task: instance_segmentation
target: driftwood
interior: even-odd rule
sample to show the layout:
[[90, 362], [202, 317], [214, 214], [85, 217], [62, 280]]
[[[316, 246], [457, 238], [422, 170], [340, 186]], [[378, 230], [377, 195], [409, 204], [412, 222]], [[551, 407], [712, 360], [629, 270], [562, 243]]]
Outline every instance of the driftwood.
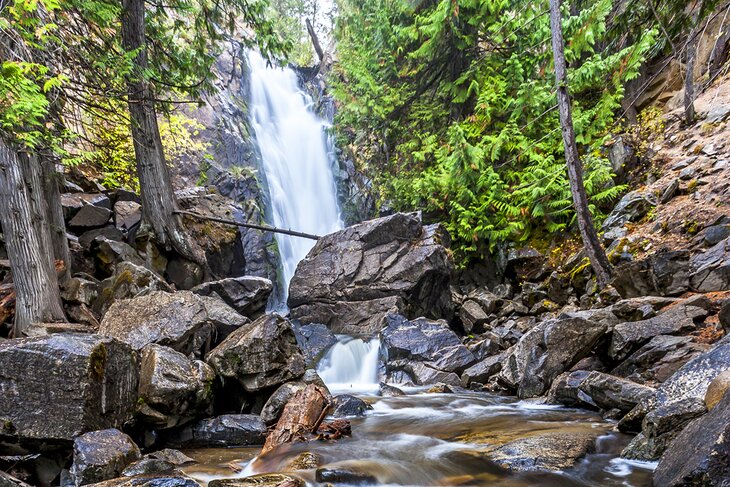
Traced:
[[319, 240], [320, 236], [291, 230], [292, 229], [281, 229], [267, 225], [263, 225], [248, 223], [244, 223], [231, 220], [208, 216], [188, 211], [180, 210], [176, 210], [174, 213], [199, 219], [211, 221], [219, 223], [271, 232], [274, 233], [278, 233], [315, 240]]
[[315, 433], [326, 415], [330, 405], [326, 391], [314, 384], [309, 384], [293, 396], [286, 405], [278, 422], [273, 430], [269, 434], [261, 452], [260, 457], [265, 455], [281, 445], [298, 441], [305, 441], [308, 435]]

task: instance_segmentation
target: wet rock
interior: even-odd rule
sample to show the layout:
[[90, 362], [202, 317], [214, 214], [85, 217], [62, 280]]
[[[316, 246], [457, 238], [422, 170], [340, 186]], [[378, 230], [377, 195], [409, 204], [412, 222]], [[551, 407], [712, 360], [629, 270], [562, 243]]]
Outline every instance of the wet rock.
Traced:
[[389, 361], [396, 360], [405, 360], [426, 363], [429, 367], [446, 372], [460, 372], [476, 361], [475, 357], [448, 326], [445, 321], [432, 321], [422, 318], [415, 319], [410, 321], [399, 315], [389, 315], [386, 319], [386, 325], [381, 332], [382, 345], [385, 349]]
[[266, 304], [273, 289], [273, 285], [271, 281], [265, 278], [250, 276], [242, 276], [244, 277], [229, 278], [217, 281], [207, 282], [193, 288], [192, 292], [205, 296], [216, 296], [222, 300], [241, 315], [251, 318], [255, 318], [259, 314], [264, 312]]
[[114, 206], [114, 221], [116, 228], [125, 233], [140, 223], [142, 216], [142, 208], [140, 204], [134, 201], [117, 201]]
[[209, 482], [207, 487], [298, 487], [305, 487], [306, 483], [300, 478], [290, 475], [275, 473], [270, 473], [266, 474], [261, 474], [238, 479], [216, 479]]
[[343, 468], [319, 468], [316, 472], [315, 479], [317, 482], [338, 483], [342, 483], [351, 485], [374, 484], [378, 483], [377, 477], [366, 473], [353, 471]]
[[473, 342], [467, 343], [467, 347], [473, 354], [476, 360], [483, 360], [491, 356], [499, 353], [501, 349], [500, 344], [500, 340], [488, 334], [486, 338]]
[[640, 383], [660, 383], [665, 381], [687, 362], [707, 350], [707, 346], [693, 342], [691, 337], [658, 335], [654, 337], [647, 343], [627, 357], [624, 361], [610, 372], [614, 375]]
[[639, 220], [647, 214], [656, 204], [655, 198], [651, 192], [632, 191], [623, 196], [604, 222], [603, 227], [604, 230], [624, 225], [629, 222], [634, 222]]
[[422, 226], [420, 214], [397, 214], [365, 222], [321, 238], [305, 259], [299, 265], [290, 285], [289, 303], [292, 318], [305, 323], [324, 323], [334, 332], [359, 335], [377, 332], [384, 316], [393, 312], [406, 312], [410, 316], [452, 317], [453, 311], [449, 286], [453, 265], [447, 251], [448, 236], [439, 225]]
[[304, 354], [308, 363], [313, 364], [332, 346], [337, 342], [337, 339], [330, 329], [324, 325], [315, 323], [304, 325], [293, 322], [292, 327], [296, 335], [297, 343]]
[[191, 478], [179, 473], [174, 472], [168, 474], [162, 473], [156, 474], [142, 475], [131, 477], [122, 477], [101, 482], [94, 484], [94, 487], [201, 487], [201, 484]]
[[575, 370], [577, 371], [563, 373], [556, 377], [551, 386], [546, 396], [546, 401], [551, 404], [562, 404], [568, 406], [582, 406], [581, 393], [579, 387], [582, 382], [591, 372], [587, 370]]
[[269, 398], [262, 409], [261, 414], [261, 419], [268, 425], [276, 424], [284, 408], [289, 401], [298, 391], [302, 390], [306, 387], [306, 383], [302, 382], [288, 382], [281, 385]]
[[332, 405], [331, 415], [338, 418], [358, 416], [364, 416], [367, 410], [371, 410], [373, 408], [360, 398], [347, 394], [338, 395], [333, 398]]
[[99, 294], [99, 300], [94, 304], [94, 309], [99, 315], [103, 316], [114, 301], [124, 299], [128, 299], [149, 294], [154, 291], [160, 291], [173, 292], [173, 289], [158, 275], [146, 268], [140, 265], [125, 261], [118, 263], [115, 267], [113, 275], [102, 282]]
[[76, 485], [86, 485], [111, 479], [119, 476], [126, 466], [140, 458], [140, 453], [139, 449], [129, 436], [116, 429], [107, 429], [83, 434], [74, 440], [73, 453], [73, 464], [70, 471], [71, 478]]
[[726, 394], [718, 405], [707, 414], [691, 422], [673, 441], [662, 456], [654, 473], [654, 485], [670, 487], [686, 485], [724, 486], [730, 478], [730, 412], [730, 394]]
[[379, 385], [379, 394], [383, 397], [396, 397], [403, 396], [406, 394], [402, 390], [398, 388], [381, 382]]
[[493, 355], [471, 366], [464, 371], [461, 376], [461, 383], [462, 387], [467, 387], [473, 382], [486, 383], [489, 379], [497, 374], [501, 371], [503, 361], [505, 361], [508, 354], [506, 352], [501, 354]]
[[[221, 301], [216, 300], [214, 307], [212, 302], [188, 291], [180, 291], [173, 293], [154, 291], [144, 296], [115, 301], [104, 316], [99, 333], [120, 339], [138, 350], [151, 343], [167, 346], [186, 355], [202, 356], [211, 346], [214, 334], [218, 330], [222, 332], [238, 328], [248, 321], [231, 310]], [[228, 313], [220, 312], [223, 307], [227, 308]]]
[[287, 462], [285, 469], [288, 470], [307, 470], [314, 469], [320, 466], [322, 459], [318, 454], [311, 452], [303, 452]]
[[554, 471], [569, 469], [581, 458], [595, 450], [595, 436], [584, 433], [553, 433], [519, 439], [500, 446], [489, 453], [489, 459], [510, 470], [519, 471], [545, 470]]
[[177, 450], [167, 448], [146, 454], [143, 458], [155, 459], [167, 462], [177, 467], [190, 464], [197, 463], [194, 459]]
[[522, 337], [512, 353], [508, 357], [498, 378], [509, 387], [517, 389], [518, 396], [522, 398], [535, 397], [547, 392], [554, 378], [571, 367], [579, 360], [588, 355], [594, 346], [608, 329], [604, 323], [574, 317], [543, 321], [529, 331]]
[[[623, 413], [628, 412], [643, 400], [653, 396], [655, 389], [641, 385], [634, 382], [607, 374], [595, 371], [584, 373], [584, 371], [575, 371], [565, 378], [562, 390], [558, 390], [561, 384], [552, 389], [549, 395], [554, 401], [564, 397], [570, 400], [575, 392], [577, 403], [598, 408], [605, 411], [616, 409]], [[569, 405], [576, 405], [571, 400]]]
[[123, 343], [110, 337], [72, 333], [60, 333], [43, 337], [0, 341], [0, 391], [0, 414], [7, 436], [23, 441], [28, 440], [69, 441], [84, 432], [104, 428], [120, 427], [130, 419], [137, 401], [138, 361], [136, 353]]
[[140, 411], [146, 421], [159, 428], [168, 428], [182, 424], [192, 419], [199, 414], [209, 413], [212, 399], [212, 390], [215, 374], [211, 367], [200, 361], [191, 361], [184, 355], [169, 348], [155, 344], [148, 344], [141, 350], [141, 357], [139, 391], [141, 404]]
[[220, 447], [263, 445], [266, 439], [267, 427], [258, 415], [248, 414], [230, 414], [202, 420], [176, 433], [169, 441], [171, 445], [187, 448]]
[[612, 358], [620, 360], [628, 356], [631, 352], [658, 335], [667, 335], [690, 331], [696, 328], [695, 321], [706, 316], [708, 312], [700, 307], [681, 305], [676, 305], [656, 316], [642, 321], [623, 323], [616, 325], [613, 330], [609, 354]]
[[726, 370], [714, 378], [709, 385], [704, 400], [705, 405], [708, 410], [710, 410], [716, 406], [730, 389], [730, 370]]
[[429, 366], [421, 362], [410, 362], [405, 365], [404, 370], [413, 378], [413, 382], [417, 385], [428, 385], [435, 384], [440, 382], [455, 386], [459, 386], [461, 382], [459, 377], [456, 373], [439, 370]]
[[691, 276], [690, 277], [690, 284], [693, 289], [700, 292], [707, 292], [720, 291], [730, 289], [730, 238], [726, 238], [709, 249], [704, 253], [693, 255], [690, 261]]
[[68, 223], [70, 228], [78, 230], [100, 227], [104, 225], [111, 219], [112, 211], [103, 207], [91, 205], [85, 205], [77, 211], [75, 215]]
[[164, 473], [170, 473], [176, 471], [176, 466], [168, 461], [154, 458], [143, 458], [127, 466], [122, 472], [122, 476], [127, 477], [131, 477]]
[[206, 356], [206, 360], [216, 371], [219, 376], [229, 379], [237, 380], [247, 391], [252, 392], [279, 385], [302, 376], [305, 371], [305, 359], [297, 344], [295, 335], [288, 321], [276, 315], [264, 315], [252, 323], [235, 331]]

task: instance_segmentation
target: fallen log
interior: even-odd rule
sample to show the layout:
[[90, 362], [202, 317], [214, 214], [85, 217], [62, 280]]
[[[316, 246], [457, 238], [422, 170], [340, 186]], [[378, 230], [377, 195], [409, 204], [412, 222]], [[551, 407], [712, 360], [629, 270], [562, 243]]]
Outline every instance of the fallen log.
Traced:
[[264, 456], [281, 445], [298, 441], [306, 441], [308, 435], [315, 433], [326, 415], [330, 405], [327, 391], [314, 384], [309, 384], [303, 389], [297, 392], [287, 403], [278, 422], [267, 438], [260, 455]]
[[254, 229], [304, 238], [315, 240], [319, 240], [320, 236], [296, 231], [289, 229], [282, 229], [266, 225], [239, 222], [231, 220], [203, 215], [193, 212], [182, 210], [177, 210], [172, 213], [188, 216], [199, 219], [211, 221], [224, 224]]

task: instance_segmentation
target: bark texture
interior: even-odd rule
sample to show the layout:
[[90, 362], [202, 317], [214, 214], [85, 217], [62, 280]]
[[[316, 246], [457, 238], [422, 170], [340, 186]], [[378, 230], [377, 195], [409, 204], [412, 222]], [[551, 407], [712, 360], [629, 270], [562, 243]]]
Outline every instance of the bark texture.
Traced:
[[54, 263], [50, 232], [47, 219], [48, 211], [41, 180], [40, 167], [37, 161], [26, 154], [17, 152], [0, 138], [0, 221], [5, 235], [8, 254], [11, 265], [15, 287], [16, 297], [14, 336], [18, 337], [25, 334], [33, 323], [65, 321]]
[[145, 220], [153, 229], [159, 244], [169, 249], [173, 249], [186, 258], [205, 267], [205, 258], [201, 250], [189, 241], [183, 227], [181, 217], [175, 213], [178, 208], [164, 154], [157, 120], [152, 87], [145, 77], [144, 72], [148, 67], [148, 59], [145, 34], [145, 0], [124, 0], [122, 18], [122, 39], [126, 51], [137, 51], [134, 71], [127, 81], [131, 127], [144, 216]]
[[694, 70], [700, 34], [700, 27], [699, 23], [700, 15], [704, 3], [700, 1], [696, 8], [693, 18], [694, 27], [689, 36], [686, 49], [687, 50], [685, 68], [686, 70], [684, 82], [684, 111], [685, 123], [688, 125], [694, 123], [696, 115], [694, 104], [695, 95]]
[[610, 278], [610, 265], [598, 238], [589, 209], [588, 200], [583, 182], [583, 170], [576, 143], [571, 110], [571, 105], [568, 87], [561, 14], [560, 9], [560, 0], [550, 0], [550, 20], [557, 87], [557, 98], [569, 181], [579, 229], [587, 256], [595, 273], [600, 286], [608, 285]]
[[56, 266], [59, 270], [58, 277], [61, 283], [65, 282], [71, 275], [71, 259], [60, 196], [59, 182], [63, 179], [63, 174], [56, 169], [56, 162], [53, 158], [44, 156], [40, 158], [43, 181], [43, 188], [46, 199], [48, 210], [47, 216], [50, 233], [50, 240], [53, 258], [56, 260]]

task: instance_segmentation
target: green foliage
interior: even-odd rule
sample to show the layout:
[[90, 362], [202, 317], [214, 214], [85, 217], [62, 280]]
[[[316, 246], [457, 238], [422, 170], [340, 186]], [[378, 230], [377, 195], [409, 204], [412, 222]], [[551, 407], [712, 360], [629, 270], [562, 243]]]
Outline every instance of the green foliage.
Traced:
[[[340, 15], [335, 32], [340, 57], [332, 81], [340, 107], [336, 123], [340, 143], [356, 154], [360, 165], [372, 178], [381, 203], [387, 202], [398, 209], [420, 209], [446, 222], [459, 258], [466, 259], [503, 240], [526, 240], [536, 233], [567, 230], [574, 220], [557, 110], [547, 1], [517, 0], [443, 0], [422, 3], [415, 7], [403, 0], [339, 0]], [[585, 168], [585, 184], [594, 214], [600, 222], [601, 210], [625, 189], [613, 184], [610, 166], [600, 148], [615, 125], [626, 83], [637, 77], [643, 60], [656, 44], [657, 29], [645, 29], [629, 42], [613, 42], [615, 14], [611, 0], [600, 0], [588, 4], [573, 1], [564, 12], [564, 30], [576, 136]]]

